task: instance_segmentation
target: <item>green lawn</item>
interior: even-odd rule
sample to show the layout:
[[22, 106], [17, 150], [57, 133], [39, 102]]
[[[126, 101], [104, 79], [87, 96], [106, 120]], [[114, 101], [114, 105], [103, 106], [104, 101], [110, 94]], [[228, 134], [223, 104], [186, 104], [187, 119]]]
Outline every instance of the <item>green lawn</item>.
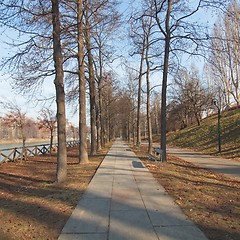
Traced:
[[[167, 137], [168, 144], [172, 146], [176, 146], [184, 148], [188, 148], [206, 153], [213, 154], [218, 154], [218, 133], [217, 116], [212, 116], [202, 121], [200, 126], [195, 125], [187, 128], [180, 131], [174, 132], [169, 133]], [[235, 158], [240, 158], [240, 109], [236, 109], [228, 112], [221, 113], [221, 117], [222, 147], [222, 152], [220, 155], [224, 157]]]

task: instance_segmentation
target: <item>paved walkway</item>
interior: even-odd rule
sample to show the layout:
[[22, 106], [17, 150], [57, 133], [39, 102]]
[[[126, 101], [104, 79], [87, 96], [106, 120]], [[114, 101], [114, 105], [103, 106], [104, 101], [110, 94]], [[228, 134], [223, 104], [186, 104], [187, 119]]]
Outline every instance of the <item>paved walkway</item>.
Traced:
[[160, 184], [155, 180], [150, 172], [143, 166], [141, 162], [129, 148], [120, 141], [116, 141], [105, 158], [71, 216], [62, 231], [59, 240], [75, 240], [79, 239], [84, 240], [194, 240], [207, 240], [204, 234], [187, 218]]
[[234, 177], [240, 179], [240, 162], [235, 161], [233, 160], [216, 157], [209, 155], [205, 155], [200, 153], [187, 151], [182, 149], [176, 148], [167, 148], [167, 153], [174, 155], [186, 161], [190, 162], [199, 166], [203, 168], [218, 172], [226, 175], [230, 177]]

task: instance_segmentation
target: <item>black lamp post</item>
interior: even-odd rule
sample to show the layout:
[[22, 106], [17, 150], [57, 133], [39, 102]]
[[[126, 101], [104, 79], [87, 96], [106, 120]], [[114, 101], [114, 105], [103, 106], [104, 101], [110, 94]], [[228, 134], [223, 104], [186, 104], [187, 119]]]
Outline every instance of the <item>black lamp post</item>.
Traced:
[[217, 103], [217, 100], [213, 100], [213, 104], [217, 107], [218, 111], [218, 152], [221, 153], [221, 127], [220, 123], [221, 113], [220, 108]]

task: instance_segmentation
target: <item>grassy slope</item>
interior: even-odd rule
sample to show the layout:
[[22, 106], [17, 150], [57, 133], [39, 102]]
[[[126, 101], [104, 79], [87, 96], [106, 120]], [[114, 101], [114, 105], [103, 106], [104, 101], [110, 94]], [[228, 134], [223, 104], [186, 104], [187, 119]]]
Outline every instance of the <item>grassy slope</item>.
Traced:
[[[188, 148], [206, 153], [213, 154], [217, 154], [218, 150], [218, 143], [217, 116], [212, 116], [212, 117], [205, 119], [201, 122], [201, 126], [195, 125], [182, 130], [181, 131], [169, 133], [167, 138], [168, 140], [168, 144], [172, 146], [178, 146], [184, 148]], [[235, 110], [229, 111], [221, 114], [221, 119], [222, 141], [222, 152], [220, 155], [224, 157], [240, 159], [240, 108]]]

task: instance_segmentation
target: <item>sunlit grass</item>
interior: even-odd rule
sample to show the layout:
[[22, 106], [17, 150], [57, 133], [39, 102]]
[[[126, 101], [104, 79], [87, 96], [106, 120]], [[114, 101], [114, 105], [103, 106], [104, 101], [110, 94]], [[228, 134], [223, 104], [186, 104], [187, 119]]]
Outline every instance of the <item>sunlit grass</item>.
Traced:
[[[217, 116], [213, 116], [203, 120], [200, 126], [195, 125], [184, 129], [180, 131], [169, 133], [167, 139], [169, 145], [176, 146], [184, 148], [188, 148], [200, 151], [211, 154], [218, 154], [218, 133]], [[221, 131], [222, 135], [221, 139], [222, 145], [222, 151], [221, 156], [232, 158], [240, 158], [240, 109], [229, 111], [221, 114]]]

